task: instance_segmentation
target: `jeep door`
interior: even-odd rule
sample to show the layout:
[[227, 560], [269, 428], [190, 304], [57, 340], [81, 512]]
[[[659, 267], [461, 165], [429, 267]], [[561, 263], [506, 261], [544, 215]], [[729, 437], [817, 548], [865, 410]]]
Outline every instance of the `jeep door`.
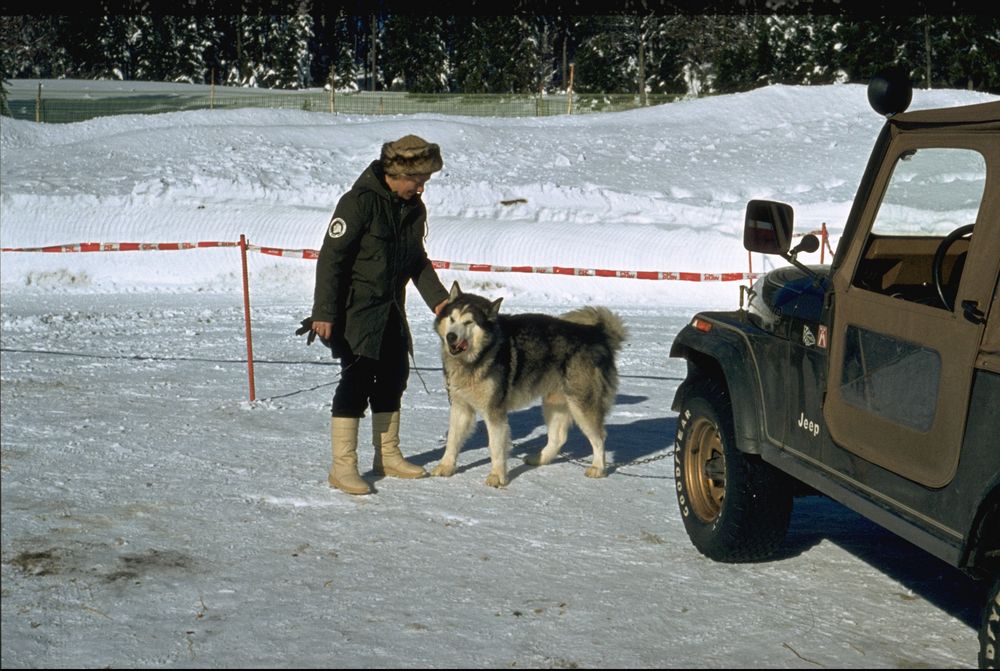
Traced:
[[[1000, 245], [1000, 136], [995, 123], [992, 130], [924, 127], [910, 130], [895, 128], [856, 230], [834, 273], [829, 381], [823, 412], [830, 436], [828, 463], [834, 463], [851, 478], [864, 482], [864, 462], [836, 453], [842, 450], [930, 488], [942, 487], [951, 481], [957, 469], [973, 373], [984, 337], [984, 325], [997, 288]], [[940, 252], [943, 300], [933, 280], [934, 258], [946, 236], [957, 228], [973, 223], [971, 238], [959, 237]]]

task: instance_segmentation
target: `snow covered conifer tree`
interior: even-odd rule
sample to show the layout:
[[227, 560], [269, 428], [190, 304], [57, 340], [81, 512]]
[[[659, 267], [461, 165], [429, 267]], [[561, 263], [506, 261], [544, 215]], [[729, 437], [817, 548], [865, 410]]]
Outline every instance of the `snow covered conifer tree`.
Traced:
[[444, 38], [444, 20], [437, 16], [416, 16], [404, 14], [395, 14], [387, 17], [383, 32], [382, 69], [389, 87], [398, 87], [411, 92], [441, 92], [447, 90], [447, 55]]

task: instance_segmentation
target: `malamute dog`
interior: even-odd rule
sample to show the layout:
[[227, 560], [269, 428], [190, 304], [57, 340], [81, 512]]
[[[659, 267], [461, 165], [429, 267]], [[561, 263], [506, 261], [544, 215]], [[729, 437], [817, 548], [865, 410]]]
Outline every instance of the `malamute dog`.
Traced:
[[441, 340], [443, 364], [450, 404], [450, 419], [444, 458], [430, 473], [437, 476], [451, 476], [455, 471], [458, 452], [474, 429], [477, 411], [483, 416], [488, 430], [491, 470], [485, 484], [498, 488], [508, 484], [507, 459], [512, 444], [507, 414], [540, 398], [548, 433], [546, 445], [540, 452], [525, 459], [531, 466], [551, 463], [564, 444], [574, 420], [592, 444], [593, 462], [584, 474], [596, 478], [605, 476], [605, 419], [614, 404], [618, 381], [615, 357], [628, 333], [618, 315], [603, 307], [584, 307], [556, 317], [542, 314], [499, 315], [501, 299], [492, 300], [462, 291], [457, 282], [453, 283], [448, 303], [435, 320], [435, 328]]

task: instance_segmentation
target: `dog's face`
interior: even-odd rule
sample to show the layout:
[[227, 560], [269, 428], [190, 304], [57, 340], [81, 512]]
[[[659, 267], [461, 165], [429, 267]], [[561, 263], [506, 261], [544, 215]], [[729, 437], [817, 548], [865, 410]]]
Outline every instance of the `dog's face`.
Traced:
[[502, 298], [491, 302], [483, 297], [462, 292], [456, 281], [452, 287], [448, 302], [435, 321], [435, 328], [442, 342], [442, 351], [452, 357], [463, 357], [468, 360], [473, 360], [487, 347], [492, 340]]

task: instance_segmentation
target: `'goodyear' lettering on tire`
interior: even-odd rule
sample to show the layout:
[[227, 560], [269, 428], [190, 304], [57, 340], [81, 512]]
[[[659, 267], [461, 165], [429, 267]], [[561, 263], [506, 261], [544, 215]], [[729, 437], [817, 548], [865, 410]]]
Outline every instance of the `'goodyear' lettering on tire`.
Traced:
[[683, 444], [686, 427], [690, 421], [691, 411], [685, 408], [685, 412], [678, 419], [674, 453], [675, 459], [675, 484], [677, 497], [680, 510], [683, 517], [689, 517], [692, 512], [688, 504], [684, 488], [682, 464], [683, 458]]
[[1000, 635], [1000, 579], [992, 590], [992, 597], [986, 607], [980, 635], [980, 668], [987, 669], [1000, 669], [1000, 649], [998, 649], [998, 635]]

